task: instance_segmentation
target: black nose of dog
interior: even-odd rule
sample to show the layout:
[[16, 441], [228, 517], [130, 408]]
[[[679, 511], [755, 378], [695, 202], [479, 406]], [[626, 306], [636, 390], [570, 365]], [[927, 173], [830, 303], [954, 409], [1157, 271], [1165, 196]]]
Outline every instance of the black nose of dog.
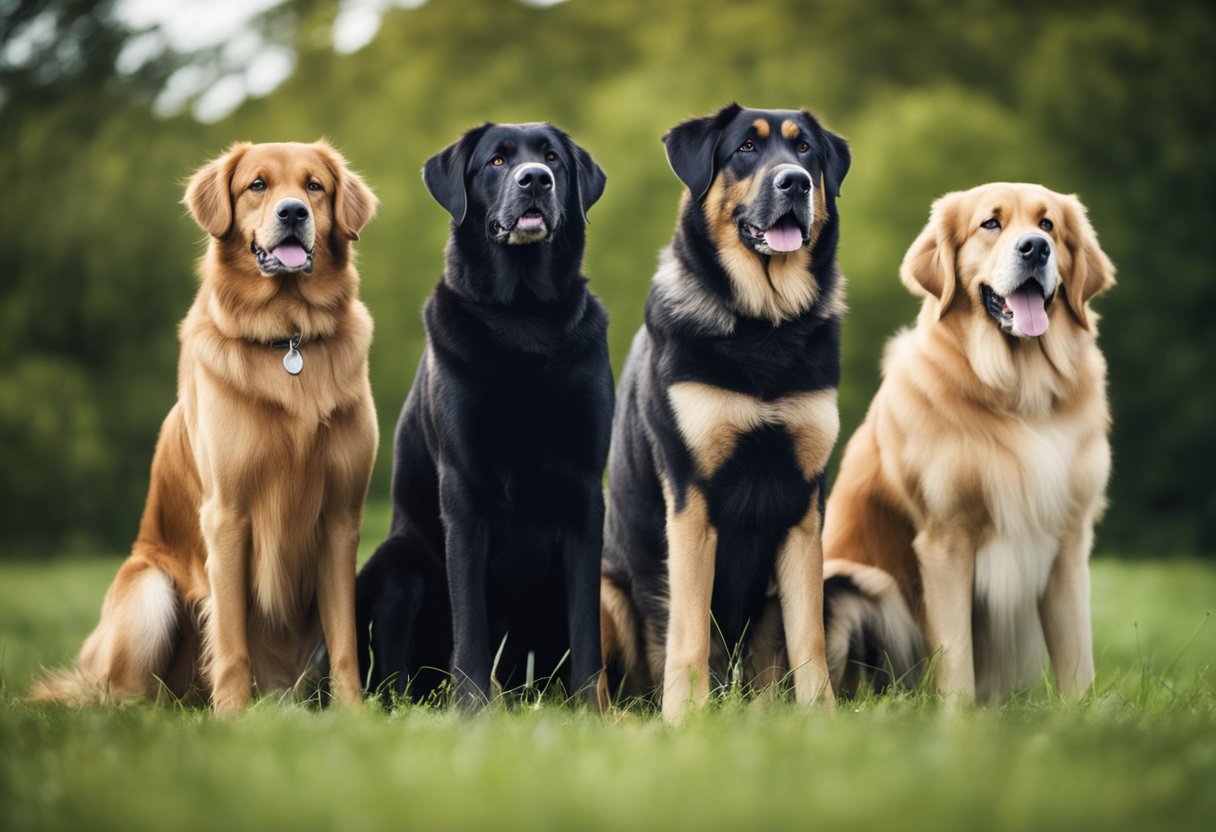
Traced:
[[1028, 265], [1035, 267], [1046, 265], [1051, 253], [1051, 244], [1047, 238], [1039, 234], [1029, 232], [1018, 239], [1016, 246], [1017, 251]]
[[300, 200], [292, 198], [288, 198], [280, 201], [276, 207], [276, 214], [279, 219], [286, 223], [291, 223], [302, 222], [308, 219], [310, 212], [308, 206]]
[[550, 169], [543, 165], [534, 163], [524, 165], [515, 171], [514, 176], [517, 185], [532, 195], [551, 190], [553, 186], [553, 178]]
[[778, 172], [773, 181], [774, 187], [788, 196], [804, 196], [809, 193], [811, 186], [811, 179], [807, 172], [799, 168], [787, 167]]

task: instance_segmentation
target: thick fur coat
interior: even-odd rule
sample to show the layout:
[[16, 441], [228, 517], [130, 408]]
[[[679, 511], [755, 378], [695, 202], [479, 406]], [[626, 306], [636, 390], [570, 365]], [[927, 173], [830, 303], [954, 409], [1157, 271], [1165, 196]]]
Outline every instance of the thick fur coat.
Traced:
[[[238, 144], [195, 174], [184, 201], [210, 240], [199, 267], [202, 285], [181, 327], [177, 401], [163, 423], [153, 459], [148, 497], [134, 548], [106, 594], [99, 623], [70, 669], [48, 672], [35, 686], [33, 697], [79, 703], [167, 693], [179, 698], [210, 700], [218, 712], [239, 709], [256, 692], [293, 688], [304, 672], [319, 638], [324, 636], [332, 661], [331, 691], [343, 702], [360, 698], [354, 635], [355, 555], [366, 491], [377, 444], [377, 427], [367, 371], [372, 321], [360, 300], [351, 244], [375, 212], [376, 198], [331, 146], [320, 144]], [[294, 339], [303, 370], [293, 376], [283, 362]]]

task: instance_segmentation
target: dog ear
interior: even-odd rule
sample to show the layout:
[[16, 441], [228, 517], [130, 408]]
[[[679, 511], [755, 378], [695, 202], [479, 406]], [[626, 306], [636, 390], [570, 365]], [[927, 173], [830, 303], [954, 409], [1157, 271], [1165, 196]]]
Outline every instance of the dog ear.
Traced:
[[1064, 243], [1071, 253], [1072, 263], [1071, 273], [1065, 281], [1065, 299], [1070, 310], [1084, 329], [1089, 330], [1090, 326], [1087, 302], [1095, 295], [1114, 285], [1116, 268], [1101, 248], [1084, 206], [1074, 194], [1062, 198], [1065, 216]]
[[427, 160], [423, 167], [423, 181], [432, 197], [451, 214], [456, 225], [461, 225], [467, 212], [467, 198], [465, 180], [465, 173], [469, 155], [483, 134], [494, 125], [486, 123], [465, 133], [461, 138]]
[[604, 191], [606, 183], [606, 175], [602, 168], [596, 163], [588, 152], [567, 138], [572, 153], [576, 161], [577, 173], [575, 180], [578, 193], [580, 209], [585, 223], [589, 223], [587, 216], [588, 209], [599, 200]]
[[226, 153], [202, 166], [193, 176], [187, 186], [183, 200], [198, 225], [216, 239], [225, 238], [231, 229], [233, 221], [233, 208], [231, 190], [231, 182], [235, 169], [241, 158], [251, 145], [247, 143], [234, 143]]
[[663, 138], [669, 163], [676, 175], [688, 188], [695, 200], [699, 202], [706, 194], [716, 174], [716, 151], [724, 129], [742, 109], [737, 103], [732, 103], [714, 115], [685, 121], [670, 129]]
[[822, 132], [825, 140], [823, 166], [828, 194], [834, 198], [839, 197], [841, 192], [841, 185], [850, 167], [851, 161], [851, 153], [848, 145], [844, 138], [824, 128]]
[[352, 171], [344, 157], [325, 140], [315, 142], [314, 147], [326, 160], [336, 183], [333, 199], [334, 231], [350, 241], [358, 240], [360, 232], [375, 215], [378, 205], [378, 199], [360, 176]]
[[944, 317], [953, 300], [957, 283], [955, 263], [958, 245], [956, 231], [959, 193], [951, 193], [934, 202], [929, 222], [906, 253], [900, 268], [900, 279], [913, 295], [926, 298], [933, 297], [939, 301], [938, 320]]

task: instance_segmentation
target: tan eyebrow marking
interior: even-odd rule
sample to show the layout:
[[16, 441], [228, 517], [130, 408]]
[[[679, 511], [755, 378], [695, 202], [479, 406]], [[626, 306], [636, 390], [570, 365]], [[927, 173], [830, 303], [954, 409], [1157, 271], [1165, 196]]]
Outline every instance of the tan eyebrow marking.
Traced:
[[753, 122], [753, 126], [756, 131], [758, 137], [762, 139], [767, 139], [770, 134], [770, 125], [764, 118], [758, 118]]
[[797, 123], [788, 119], [783, 121], [781, 130], [784, 138], [788, 139], [792, 139], [799, 135], [801, 131]]

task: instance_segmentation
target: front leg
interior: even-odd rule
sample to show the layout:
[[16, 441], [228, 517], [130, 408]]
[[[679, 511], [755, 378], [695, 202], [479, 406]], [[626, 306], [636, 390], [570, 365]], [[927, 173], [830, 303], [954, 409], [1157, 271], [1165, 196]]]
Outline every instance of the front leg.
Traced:
[[445, 549], [452, 618], [453, 646], [451, 669], [455, 685], [457, 702], [463, 710], [475, 710], [489, 702], [492, 664], [487, 607], [488, 601], [486, 589], [490, 537], [487, 519], [474, 510], [469, 499], [468, 485], [455, 476], [446, 476], [441, 481], [441, 511], [445, 524]]
[[709, 682], [710, 617], [718, 532], [710, 524], [705, 496], [689, 485], [682, 506], [677, 506], [672, 488], [665, 487], [667, 517], [668, 615], [662, 705], [663, 716], [670, 723], [680, 722], [690, 705], [701, 707], [708, 701]]
[[937, 531], [925, 530], [917, 536], [913, 545], [918, 558], [923, 588], [926, 634], [930, 648], [937, 652], [937, 686], [940, 694], [952, 701], [973, 702], [975, 697], [975, 680], [973, 646], [972, 613], [974, 586], [975, 550], [964, 534], [947, 530]]
[[782, 618], [784, 622], [789, 663], [793, 676], [796, 702], [808, 703], [821, 698], [829, 709], [834, 708], [835, 700], [827, 667], [823, 609], [823, 554], [819, 506], [817, 498], [813, 498], [810, 509], [799, 524], [791, 529], [778, 555], [777, 574]]
[[1087, 521], [1083, 526], [1065, 535], [1049, 576], [1045, 592], [1039, 603], [1043, 632], [1057, 682], [1062, 693], [1071, 697], [1079, 697], [1090, 687], [1094, 678], [1094, 669], [1089, 568], [1088, 561], [1093, 539], [1092, 524]]
[[357, 549], [360, 532], [361, 513], [357, 510], [342, 512], [326, 523], [324, 547], [317, 578], [317, 601], [324, 637], [330, 660], [330, 687], [332, 695], [342, 704], [353, 704], [361, 701], [361, 693], [355, 635], [355, 584]]
[[231, 505], [223, 505], [214, 495], [204, 503], [200, 512], [200, 525], [207, 551], [206, 565], [210, 587], [210, 612], [207, 622], [207, 642], [209, 646], [209, 675], [212, 685], [212, 701], [216, 713], [231, 713], [239, 710], [251, 700], [252, 678], [247, 631], [247, 620], [249, 600], [248, 565], [250, 538], [248, 512]]
[[586, 507], [576, 528], [570, 529], [564, 537], [563, 555], [568, 605], [567, 614], [570, 639], [572, 689], [590, 704], [598, 705], [598, 682], [603, 667], [600, 622], [600, 573], [603, 535], [604, 499], [598, 479], [585, 490]]

